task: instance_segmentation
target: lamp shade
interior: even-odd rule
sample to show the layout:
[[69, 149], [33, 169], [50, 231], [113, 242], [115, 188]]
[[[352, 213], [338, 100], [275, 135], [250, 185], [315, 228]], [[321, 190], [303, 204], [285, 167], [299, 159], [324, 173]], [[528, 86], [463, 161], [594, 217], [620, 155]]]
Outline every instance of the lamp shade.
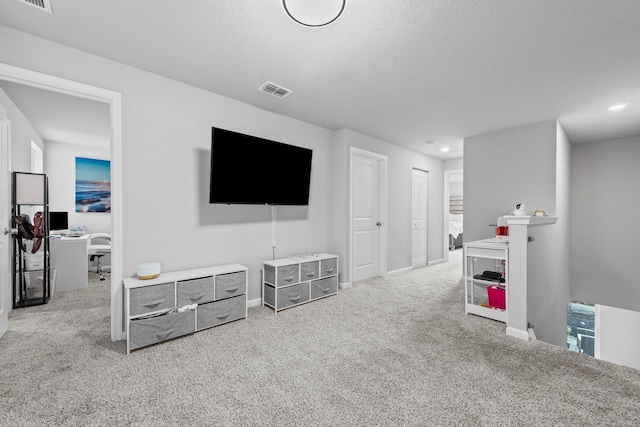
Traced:
[[325, 26], [333, 22], [341, 16], [346, 4], [346, 0], [283, 0], [282, 4], [286, 13], [296, 22], [304, 26], [311, 27], [320, 27]]

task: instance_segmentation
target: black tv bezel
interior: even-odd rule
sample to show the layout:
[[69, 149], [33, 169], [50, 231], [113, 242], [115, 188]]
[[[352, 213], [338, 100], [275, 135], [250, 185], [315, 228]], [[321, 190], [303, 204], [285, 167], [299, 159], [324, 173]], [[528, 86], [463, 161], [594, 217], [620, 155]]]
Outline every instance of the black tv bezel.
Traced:
[[[255, 136], [218, 127], [212, 127], [211, 142], [211, 151], [209, 183], [209, 204], [237, 205], [280, 206], [308, 206], [310, 201], [311, 193], [311, 181], [313, 158], [313, 150], [308, 148], [298, 146]], [[219, 197], [213, 198], [214, 177], [215, 147], [215, 138], [216, 132], [226, 133], [232, 137], [239, 138], [245, 141], [250, 141], [256, 144], [264, 144], [280, 149], [291, 150], [291, 152], [305, 153], [307, 156], [304, 166], [304, 192], [303, 197], [298, 200], [278, 198], [264, 199], [259, 200], [248, 198], [245, 200], [238, 198], [231, 199]]]

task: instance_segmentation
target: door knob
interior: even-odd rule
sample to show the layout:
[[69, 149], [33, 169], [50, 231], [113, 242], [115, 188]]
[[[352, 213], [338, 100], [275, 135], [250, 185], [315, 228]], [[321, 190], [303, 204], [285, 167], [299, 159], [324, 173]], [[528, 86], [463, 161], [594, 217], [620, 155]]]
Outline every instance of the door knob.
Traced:
[[376, 222], [376, 226], [380, 226], [383, 224], [380, 222]]

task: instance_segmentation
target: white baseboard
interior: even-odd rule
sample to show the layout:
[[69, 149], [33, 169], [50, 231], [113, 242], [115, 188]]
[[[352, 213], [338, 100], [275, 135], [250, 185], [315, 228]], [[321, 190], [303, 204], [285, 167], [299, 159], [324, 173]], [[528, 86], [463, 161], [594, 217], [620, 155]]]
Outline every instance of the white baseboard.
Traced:
[[413, 270], [413, 267], [407, 267], [405, 268], [399, 269], [387, 272], [386, 276], [390, 276], [404, 273], [409, 272]]
[[520, 330], [513, 327], [508, 326], [506, 329], [506, 335], [528, 341], [529, 339], [529, 333], [526, 331]]
[[529, 339], [532, 341], [537, 341], [537, 339], [533, 328], [529, 328], [528, 331]]
[[344, 283], [339, 283], [339, 289], [343, 289], [352, 288], [352, 283], [350, 282], [342, 282]]
[[441, 259], [429, 261], [428, 264], [429, 266], [438, 264], [446, 262], [447, 261], [443, 258], [441, 258]]
[[247, 307], [249, 308], [253, 307], [260, 306], [262, 305], [262, 301], [261, 298], [255, 298], [257, 299], [249, 300], [247, 302]]

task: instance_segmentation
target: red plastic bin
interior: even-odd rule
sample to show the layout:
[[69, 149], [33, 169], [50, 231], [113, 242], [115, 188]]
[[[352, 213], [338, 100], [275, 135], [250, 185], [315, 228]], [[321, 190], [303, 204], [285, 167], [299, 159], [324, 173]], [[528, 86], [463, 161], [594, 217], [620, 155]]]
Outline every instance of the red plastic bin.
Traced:
[[488, 303], [491, 307], [504, 310], [506, 309], [506, 293], [505, 289], [498, 288], [497, 286], [488, 286], [487, 289], [488, 299]]

